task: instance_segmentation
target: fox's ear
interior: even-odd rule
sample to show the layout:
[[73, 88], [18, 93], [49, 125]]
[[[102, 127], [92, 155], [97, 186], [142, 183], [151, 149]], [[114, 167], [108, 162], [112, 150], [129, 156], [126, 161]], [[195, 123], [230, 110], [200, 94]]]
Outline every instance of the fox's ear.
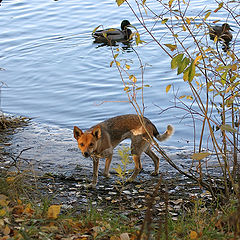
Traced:
[[77, 141], [79, 137], [83, 134], [82, 130], [75, 126], [74, 127], [74, 131], [73, 129], [74, 135], [74, 137]]
[[97, 139], [101, 138], [101, 128], [99, 125], [95, 127], [92, 131], [92, 135]]

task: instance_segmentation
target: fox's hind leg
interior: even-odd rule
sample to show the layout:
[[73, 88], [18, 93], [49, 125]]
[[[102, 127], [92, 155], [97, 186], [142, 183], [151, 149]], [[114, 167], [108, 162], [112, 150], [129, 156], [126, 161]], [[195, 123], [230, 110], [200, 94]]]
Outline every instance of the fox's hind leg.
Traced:
[[143, 152], [149, 147], [149, 143], [148, 142], [144, 140], [142, 135], [137, 135], [139, 136], [134, 136], [132, 137], [131, 152], [135, 165], [135, 166], [134, 170], [132, 174], [127, 181], [130, 182], [134, 181], [137, 176], [142, 169], [142, 165], [140, 157], [141, 157], [142, 152]]
[[155, 169], [153, 173], [152, 171], [152, 175], [158, 175], [159, 171], [159, 157], [152, 151], [150, 147], [149, 146], [145, 152], [149, 157], [153, 160]]

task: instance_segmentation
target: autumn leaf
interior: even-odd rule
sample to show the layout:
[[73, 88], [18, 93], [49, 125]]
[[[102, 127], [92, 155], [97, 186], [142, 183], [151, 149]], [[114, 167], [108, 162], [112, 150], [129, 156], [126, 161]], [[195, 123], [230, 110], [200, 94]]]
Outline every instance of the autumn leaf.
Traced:
[[130, 75], [129, 78], [129, 80], [132, 80], [134, 84], [135, 83], [137, 82], [137, 78], [133, 75]]
[[57, 218], [59, 214], [61, 209], [61, 205], [52, 205], [48, 208], [47, 217], [51, 219], [55, 219]]
[[171, 84], [169, 84], [166, 88], [166, 93], [168, 93], [171, 87]]
[[218, 8], [214, 10], [215, 13], [219, 11], [223, 6], [223, 2], [219, 3], [219, 4]]
[[197, 239], [198, 235], [197, 232], [193, 231], [191, 231], [189, 235], [189, 238], [192, 240]]
[[0, 217], [2, 217], [6, 215], [6, 210], [5, 209], [1, 209], [0, 212]]
[[120, 235], [120, 239], [123, 240], [130, 240], [129, 234], [127, 233], [123, 233]]
[[3, 233], [5, 236], [10, 234], [11, 230], [8, 226], [7, 224], [3, 231]]
[[161, 23], [164, 24], [168, 21], [168, 18], [166, 18], [162, 20]]
[[177, 46], [178, 45], [168, 44], [163, 44], [170, 49], [172, 51], [176, 50]]
[[196, 64], [202, 57], [202, 55], [198, 55], [195, 59], [194, 62], [195, 66]]
[[170, 0], [168, 3], [168, 4], [171, 9], [172, 4], [174, 0]]
[[125, 65], [126, 69], [129, 70], [130, 69], [130, 65], [126, 64]]
[[208, 11], [205, 16], [204, 19], [205, 20], [210, 16], [211, 12], [212, 11]]
[[116, 2], [118, 6], [122, 5], [125, 1], [126, 0], [116, 0]]
[[99, 27], [103, 25], [100, 25], [95, 28], [94, 29], [92, 32], [94, 34]]
[[193, 97], [190, 95], [189, 95], [185, 97], [187, 98], [185, 99], [192, 100], [193, 100]]

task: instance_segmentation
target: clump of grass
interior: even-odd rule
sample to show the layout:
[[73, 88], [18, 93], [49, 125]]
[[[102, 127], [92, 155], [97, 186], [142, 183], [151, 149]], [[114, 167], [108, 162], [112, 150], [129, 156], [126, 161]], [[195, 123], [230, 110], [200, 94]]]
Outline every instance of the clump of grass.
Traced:
[[6, 116], [3, 114], [1, 114], [0, 117], [0, 130], [3, 130], [16, 128], [24, 126], [28, 123], [29, 119], [30, 118], [22, 117]]

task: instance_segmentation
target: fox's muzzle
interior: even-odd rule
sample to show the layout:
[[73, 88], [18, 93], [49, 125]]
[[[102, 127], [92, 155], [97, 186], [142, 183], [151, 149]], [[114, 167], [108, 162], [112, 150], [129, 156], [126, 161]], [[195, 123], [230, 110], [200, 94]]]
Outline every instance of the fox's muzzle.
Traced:
[[83, 156], [87, 158], [88, 157], [91, 155], [87, 152], [85, 152], [84, 151]]

